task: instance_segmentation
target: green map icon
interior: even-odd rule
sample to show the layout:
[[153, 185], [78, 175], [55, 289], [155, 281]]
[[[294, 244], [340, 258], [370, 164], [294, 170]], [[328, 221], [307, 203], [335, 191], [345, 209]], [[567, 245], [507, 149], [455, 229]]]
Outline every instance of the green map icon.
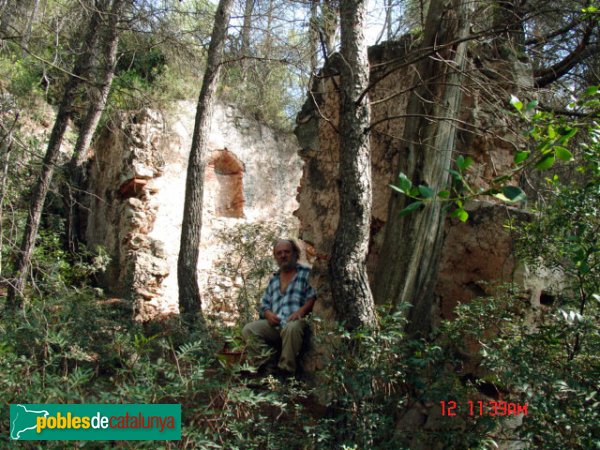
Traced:
[[28, 409], [23, 405], [17, 404], [15, 405], [11, 405], [11, 413], [10, 436], [12, 440], [18, 440], [24, 437], [23, 433], [30, 431], [34, 433], [37, 425], [37, 417], [41, 416], [46, 417], [50, 414], [45, 410], [36, 410]]

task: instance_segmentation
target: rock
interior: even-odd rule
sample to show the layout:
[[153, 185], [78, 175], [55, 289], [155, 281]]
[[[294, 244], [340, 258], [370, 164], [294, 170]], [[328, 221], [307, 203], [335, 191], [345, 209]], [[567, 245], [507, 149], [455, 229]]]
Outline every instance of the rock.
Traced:
[[146, 179], [153, 178], [154, 176], [154, 170], [146, 165], [142, 163], [136, 162], [138, 163], [133, 163], [133, 169], [135, 177], [139, 179]]
[[[89, 245], [103, 245], [112, 257], [112, 262], [102, 281], [107, 291], [132, 299], [138, 320], [148, 320], [154, 314], [177, 312], [178, 303], [176, 271], [185, 191], [185, 176], [195, 117], [195, 102], [180, 102], [176, 113], [165, 122], [162, 116], [149, 110], [121, 118], [121, 129], [104, 131], [95, 145], [102, 148], [90, 165], [90, 185], [92, 192], [87, 221], [86, 237]], [[214, 110], [212, 131], [209, 139], [211, 159], [205, 175], [205, 184], [202, 237], [198, 270], [203, 301], [220, 303], [225, 293], [233, 308], [235, 295], [231, 291], [239, 288], [234, 280], [227, 280], [219, 293], [206, 282], [215, 271], [214, 262], [223, 256], [222, 246], [215, 238], [215, 231], [257, 221], [289, 222], [297, 203], [294, 197], [301, 170], [301, 161], [297, 154], [297, 146], [292, 136], [276, 133], [239, 113], [234, 107], [217, 104]]]

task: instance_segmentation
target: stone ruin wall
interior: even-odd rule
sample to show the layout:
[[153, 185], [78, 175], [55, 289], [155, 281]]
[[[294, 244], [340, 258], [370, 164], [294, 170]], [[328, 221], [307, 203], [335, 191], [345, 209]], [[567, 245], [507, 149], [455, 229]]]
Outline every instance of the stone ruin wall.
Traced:
[[[246, 118], [231, 106], [215, 105], [205, 176], [203, 224], [199, 271], [204, 307], [216, 306], [226, 319], [233, 313], [235, 283], [219, 274], [215, 264], [222, 255], [223, 244], [214, 237], [220, 231], [237, 225], [266, 221], [279, 224], [309, 244], [314, 280], [320, 299], [315, 309], [323, 318], [333, 318], [333, 310], [328, 286], [327, 263], [338, 221], [339, 142], [336, 129], [339, 121], [337, 82], [332, 70], [326, 68], [316, 80], [312, 95], [298, 116], [296, 134], [300, 147], [292, 137], [279, 135], [256, 121]], [[175, 113], [166, 118], [155, 112], [145, 111], [123, 119], [121, 124], [106, 132], [98, 141], [90, 168], [90, 186], [94, 188], [88, 207], [86, 236], [89, 246], [104, 245], [113, 259], [103, 281], [114, 295], [133, 300], [137, 319], [148, 320], [157, 314], [177, 313], [177, 288], [176, 271], [185, 187], [185, 179], [196, 106], [190, 102], [180, 102]], [[467, 224], [447, 219], [444, 245], [436, 289], [438, 318], [450, 318], [455, 304], [486, 293], [486, 287], [481, 281], [512, 280], [515, 272], [511, 238], [502, 224], [518, 211], [492, 202], [475, 202], [468, 207], [471, 216]], [[496, 101], [532, 86], [527, 64], [479, 58], [469, 64], [461, 120], [457, 137], [457, 153], [471, 156], [477, 161], [468, 175], [473, 187], [486, 187], [488, 182], [511, 164], [514, 147], [518, 141]], [[383, 239], [389, 199], [392, 194], [389, 184], [395, 181], [409, 90], [416, 76], [409, 68], [397, 71], [383, 80], [369, 93], [372, 104], [373, 206], [370, 249], [367, 268], [372, 279]], [[393, 67], [385, 61], [403, 62], [403, 57], [410, 49], [411, 41], [406, 39], [373, 47], [369, 51], [373, 77]], [[539, 285], [533, 289], [539, 295]]]
[[[177, 313], [178, 309], [176, 269], [184, 201], [187, 164], [194, 125], [195, 103], [180, 102], [175, 113], [166, 118], [155, 112], [144, 110], [132, 116], [124, 116], [120, 124], [106, 131], [97, 142], [89, 173], [92, 194], [89, 198], [86, 237], [89, 247], [104, 246], [113, 260], [102, 280], [111, 294], [133, 301], [135, 317], [144, 321], [161, 314]], [[236, 282], [221, 275], [216, 266], [219, 258], [227, 258], [222, 246], [226, 245], [214, 237], [220, 231], [243, 224], [266, 222], [294, 233], [299, 225], [291, 213], [297, 208], [295, 196], [302, 165], [294, 137], [276, 133], [258, 122], [245, 117], [232, 106], [217, 104], [214, 109], [205, 174], [202, 238], [198, 269], [204, 308], [232, 320]]]
[[[314, 246], [317, 257], [312, 271], [321, 297], [316, 308], [324, 318], [334, 316], [328, 283], [327, 262], [339, 218], [338, 183], [341, 176], [339, 172], [339, 140], [336, 128], [339, 121], [338, 80], [333, 69], [325, 68], [313, 86], [313, 92], [298, 116], [296, 134], [302, 149], [300, 153], [305, 164], [298, 196], [299, 208], [296, 214], [300, 221], [300, 237]], [[487, 292], [486, 281], [512, 281], [516, 265], [512, 253], [512, 238], [503, 226], [507, 219], [520, 213], [516, 210], [492, 201], [476, 201], [466, 206], [471, 217], [466, 224], [454, 219], [446, 219], [445, 239], [435, 293], [437, 300], [436, 318], [451, 318], [454, 306]], [[520, 62], [478, 58], [478, 67], [471, 61], [468, 66], [464, 92], [462, 112], [458, 129], [456, 154], [473, 157], [475, 162], [467, 177], [473, 188], [488, 188], [490, 180], [502, 173], [511, 165], [515, 146], [519, 140], [499, 106], [512, 93], [516, 94], [533, 86], [529, 66]], [[395, 72], [381, 81], [370, 93], [372, 122], [371, 139], [373, 190], [373, 210], [367, 271], [372, 281], [384, 235], [390, 196], [395, 195], [389, 186], [397, 177], [398, 160], [401, 150], [406, 107], [411, 85], [417, 81], [415, 71], [410, 67]], [[411, 45], [410, 39], [406, 39], [369, 48], [372, 80], [395, 64], [401, 64]], [[330, 68], [336, 64], [335, 55], [330, 61]], [[485, 82], [484, 72], [493, 78]], [[412, 239], [409, 235], [397, 239]], [[397, 117], [393, 120], [382, 120], [390, 117]]]

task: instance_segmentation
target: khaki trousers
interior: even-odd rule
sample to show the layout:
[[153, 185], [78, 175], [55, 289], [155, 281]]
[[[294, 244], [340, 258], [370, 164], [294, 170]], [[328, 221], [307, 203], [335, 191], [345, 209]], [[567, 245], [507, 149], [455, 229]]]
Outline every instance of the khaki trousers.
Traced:
[[275, 347], [281, 346], [281, 355], [278, 363], [278, 367], [283, 370], [293, 373], [296, 371], [296, 358], [302, 346], [304, 336], [307, 324], [303, 319], [296, 320], [287, 322], [284, 328], [271, 326], [266, 319], [261, 319], [247, 324], [242, 330], [242, 334], [247, 343], [252, 349], [253, 345], [257, 345], [266, 344]]

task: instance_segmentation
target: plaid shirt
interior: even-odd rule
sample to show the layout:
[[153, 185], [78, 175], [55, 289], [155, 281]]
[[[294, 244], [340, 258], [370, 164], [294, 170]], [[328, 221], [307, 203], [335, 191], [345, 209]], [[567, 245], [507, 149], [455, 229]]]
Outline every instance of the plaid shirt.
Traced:
[[263, 319], [266, 310], [270, 310], [279, 317], [281, 321], [280, 326], [284, 327], [289, 316], [294, 312], [301, 308], [309, 299], [316, 298], [316, 290], [309, 284], [309, 280], [310, 269], [300, 265], [296, 265], [296, 274], [287, 287], [284, 294], [281, 293], [279, 271], [274, 273], [270, 280], [265, 293], [263, 296], [260, 311], [260, 315]]

